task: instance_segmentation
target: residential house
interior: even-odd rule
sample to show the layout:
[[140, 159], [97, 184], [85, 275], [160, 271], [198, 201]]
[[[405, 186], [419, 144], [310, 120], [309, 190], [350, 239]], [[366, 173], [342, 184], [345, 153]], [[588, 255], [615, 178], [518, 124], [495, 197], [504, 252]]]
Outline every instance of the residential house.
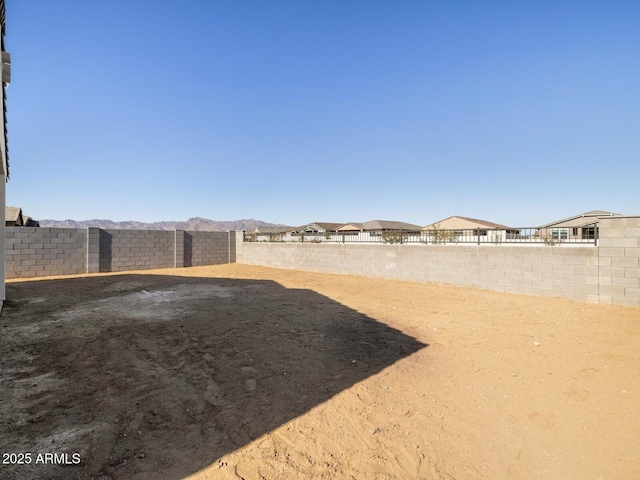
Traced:
[[341, 225], [336, 230], [342, 241], [376, 242], [389, 243], [397, 243], [407, 240], [411, 237], [420, 237], [421, 226], [398, 221], [382, 220], [372, 220], [362, 223], [356, 222], [352, 222]]
[[24, 226], [25, 224], [24, 218], [21, 207], [5, 206], [5, 222], [6, 226]]
[[304, 242], [315, 242], [336, 241], [335, 232], [336, 228], [343, 224], [340, 223], [330, 222], [315, 222], [299, 227], [292, 236], [292, 240]]
[[32, 218], [28, 216], [25, 216], [23, 217], [24, 221], [24, 226], [29, 227], [40, 227], [39, 221], [35, 220]]
[[252, 240], [257, 242], [274, 241], [291, 241], [291, 236], [292, 232], [296, 231], [298, 227], [278, 226], [258, 226], [254, 231], [249, 234], [253, 236]]
[[30, 217], [23, 214], [21, 207], [5, 206], [5, 226], [18, 226], [35, 227], [39, 227], [39, 221], [35, 220]]
[[593, 210], [539, 226], [536, 235], [541, 238], [550, 238], [554, 240], [585, 240], [596, 239], [596, 232], [597, 226], [601, 217], [613, 217], [622, 216], [621, 214], [610, 212], [597, 210]]
[[422, 232], [426, 235], [427, 242], [439, 243], [456, 242], [500, 243], [505, 240], [517, 238], [520, 234], [520, 230], [507, 226], [484, 220], [467, 217], [457, 216], [452, 216], [433, 223], [422, 228]]
[[303, 226], [298, 229], [295, 233], [319, 233], [334, 232], [338, 227], [342, 225], [341, 223], [319, 222], [315, 222]]
[[[0, 213], [5, 214], [6, 196], [6, 183], [9, 177], [9, 168], [7, 132], [6, 85], [10, 82], [11, 70], [10, 54], [5, 51], [5, 37], [6, 27], [5, 16], [6, 12], [5, 7], [5, 0], [0, 0], [0, 48], [1, 52], [0, 63], [0, 76], [2, 83], [2, 101], [3, 123], [3, 131], [0, 135], [0, 203]], [[6, 296], [5, 291], [5, 261], [4, 263], [5, 222], [5, 218], [0, 218], [0, 312]]]

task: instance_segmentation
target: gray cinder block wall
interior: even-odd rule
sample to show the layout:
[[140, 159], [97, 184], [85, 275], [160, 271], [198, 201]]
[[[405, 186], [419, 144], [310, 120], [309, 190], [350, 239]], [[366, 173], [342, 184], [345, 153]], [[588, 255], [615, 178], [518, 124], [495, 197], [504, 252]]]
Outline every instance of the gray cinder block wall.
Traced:
[[233, 232], [233, 242], [230, 241], [231, 237], [231, 232], [197, 232], [184, 232], [184, 261], [183, 266], [187, 267], [230, 263], [235, 262], [235, 232]]
[[97, 228], [77, 229], [20, 227], [7, 227], [5, 243], [5, 258], [6, 278], [31, 277], [85, 273], [108, 272], [217, 264], [235, 261], [235, 232], [198, 232], [143, 230], [105, 230]]
[[81, 229], [10, 227], [6, 227], [5, 240], [5, 264], [6, 278], [29, 277], [74, 274], [86, 272], [87, 256], [87, 229]]
[[441, 245], [327, 244], [245, 243], [237, 238], [237, 262], [255, 265], [413, 281], [460, 285], [509, 293], [558, 297], [595, 303], [640, 306], [640, 267], [640, 217], [615, 217], [600, 219], [600, 237], [598, 246], [543, 246]]
[[159, 268], [169, 268], [175, 266], [175, 231], [151, 230], [126, 230], [100, 229], [99, 248], [100, 253], [99, 262], [99, 272], [113, 272], [131, 270]]
[[604, 218], [600, 220], [599, 259], [599, 271], [598, 275], [599, 291], [599, 303], [636, 306], [640, 304], [640, 216], [612, 218]]

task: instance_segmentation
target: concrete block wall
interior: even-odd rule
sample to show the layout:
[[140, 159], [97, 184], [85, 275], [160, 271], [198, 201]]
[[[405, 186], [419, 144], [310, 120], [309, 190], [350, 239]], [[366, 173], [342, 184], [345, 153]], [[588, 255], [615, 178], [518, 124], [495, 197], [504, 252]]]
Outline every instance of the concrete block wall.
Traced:
[[[220, 264], [235, 262], [235, 232], [217, 232], [196, 231], [192, 232], [184, 232], [184, 267]], [[230, 241], [232, 235], [234, 241]]]
[[634, 306], [640, 305], [640, 217], [612, 217], [600, 219], [600, 237], [597, 246], [452, 245], [325, 244], [243, 243], [239, 235], [237, 242], [237, 262], [255, 265], [413, 281], [460, 285], [509, 293], [558, 297], [587, 302]]
[[153, 230], [126, 230], [100, 229], [100, 243], [99, 272], [113, 272], [131, 270], [175, 267], [175, 231]]
[[[425, 245], [329, 244], [245, 243], [237, 257], [239, 263], [335, 273], [359, 275], [371, 277], [467, 286], [509, 293], [560, 297], [583, 301], [597, 301], [598, 256], [596, 247], [543, 247], [455, 245], [429, 246]], [[587, 280], [593, 281], [596, 285], [588, 285]]]
[[614, 217], [600, 219], [600, 225], [599, 252], [600, 256], [599, 271], [600, 303], [636, 306], [640, 305], [640, 217]]
[[11, 227], [6, 227], [5, 234], [5, 260], [6, 278], [14, 278], [74, 274], [85, 272], [86, 267], [86, 259], [87, 229]]
[[5, 254], [6, 278], [28, 277], [135, 270], [205, 265], [234, 262], [236, 249], [235, 232], [198, 232], [143, 230], [117, 230], [93, 228], [75, 229], [16, 227], [6, 227]]

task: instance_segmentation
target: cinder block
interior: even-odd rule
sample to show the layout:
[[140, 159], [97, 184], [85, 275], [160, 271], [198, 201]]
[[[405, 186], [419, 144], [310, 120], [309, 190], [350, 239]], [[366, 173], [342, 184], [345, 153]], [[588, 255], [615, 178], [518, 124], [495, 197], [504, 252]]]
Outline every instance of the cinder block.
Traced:
[[574, 285], [573, 283], [559, 282], [555, 281], [553, 282], [552, 283], [552, 289], [559, 292], [573, 292], [574, 290]]
[[585, 256], [581, 256], [575, 255], [573, 256], [567, 256], [563, 257], [563, 262], [564, 264], [575, 265], [586, 265], [587, 263], [587, 257]]
[[563, 257], [562, 257], [558, 255], [553, 255], [547, 254], [549, 255], [543, 255], [543, 263], [548, 264], [562, 264], [563, 262]]
[[535, 280], [542, 280], [543, 274], [542, 276], [542, 272], [529, 271], [525, 271], [523, 272], [522, 273], [522, 279]]
[[600, 247], [600, 257], [624, 257], [625, 255], [625, 248], [623, 247]]
[[542, 263], [542, 255], [540, 254], [532, 254], [528, 255], [522, 255], [522, 263]]
[[576, 264], [574, 273], [576, 274], [585, 275], [598, 275], [600, 269], [596, 266], [584, 265], [577, 265]]
[[599, 275], [602, 276], [611, 276], [624, 277], [625, 275], [625, 268], [623, 267], [600, 267], [599, 270]]
[[636, 288], [640, 286], [639, 284], [639, 280], [638, 278], [628, 277], [612, 277], [612, 285], [614, 286], [618, 286], [631, 287]]
[[636, 268], [640, 266], [640, 258], [628, 257], [616, 257], [611, 259], [612, 261], [612, 266], [617, 267], [625, 267]]
[[625, 248], [625, 256], [627, 257], [640, 258], [640, 248]]
[[523, 272], [518, 270], [512, 269], [508, 269], [504, 271], [504, 278], [508, 278], [517, 279], [522, 278], [523, 274]]
[[609, 238], [621, 238], [625, 236], [624, 226], [620, 225], [615, 227], [604, 227], [604, 224], [599, 230], [599, 235], [600, 239]]
[[625, 287], [610, 285], [600, 285], [599, 293], [602, 295], [617, 296], [621, 297], [625, 296]]
[[532, 266], [532, 270], [535, 272], [545, 272], [549, 273], [553, 271], [553, 265], [555, 264], [545, 263], [534, 263]]
[[563, 280], [566, 284], [566, 282], [570, 282], [576, 284], [586, 284], [587, 279], [587, 275], [569, 274], [564, 274], [564, 276]]
[[553, 264], [552, 267], [552, 271], [555, 273], [573, 274], [575, 271], [575, 266], [573, 265], [561, 264]]
[[625, 277], [640, 278], [640, 268], [625, 268]]
[[512, 278], [506, 278], [502, 277], [504, 278], [498, 278], [496, 279], [496, 283], [497, 285], [506, 287], [507, 286], [513, 286], [514, 279]]
[[574, 291], [583, 293], [597, 295], [599, 292], [599, 286], [597, 285], [585, 284], [574, 284]]
[[[513, 281], [513, 286], [521, 289], [524, 288], [533, 288], [533, 279], [515, 278]], [[507, 289], [504, 290], [507, 291]], [[512, 293], [514, 292], [509, 292]]]
[[611, 247], [638, 247], [640, 239], [631, 237], [633, 238], [614, 238], [608, 239]]
[[550, 250], [552, 255], [567, 256], [572, 256], [576, 254], [576, 248], [568, 244], [564, 244], [557, 246], [549, 247]]
[[640, 299], [635, 298], [623, 297], [612, 297], [612, 304], [616, 305], [627, 306], [635, 307], [640, 305]]
[[625, 297], [629, 298], [633, 298], [640, 299], [640, 288], [626, 288], [625, 291]]
[[546, 289], [542, 291], [544, 297], [562, 298], [564, 292], [555, 290], [548, 290]]
[[573, 291], [575, 292], [564, 292], [564, 298], [570, 300], [582, 302], [586, 302], [587, 300], [587, 293], [577, 292]]

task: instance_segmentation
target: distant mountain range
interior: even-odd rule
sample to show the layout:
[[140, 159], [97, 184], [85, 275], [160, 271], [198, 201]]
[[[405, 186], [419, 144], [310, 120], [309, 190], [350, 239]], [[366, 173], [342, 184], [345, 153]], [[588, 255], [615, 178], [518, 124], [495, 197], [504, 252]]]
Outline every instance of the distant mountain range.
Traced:
[[246, 219], [231, 221], [217, 221], [199, 217], [195, 217], [184, 221], [166, 221], [149, 223], [134, 221], [115, 222], [110, 220], [97, 220], [99, 219], [80, 221], [70, 220], [39, 220], [40, 227], [68, 228], [78, 228], [95, 227], [105, 229], [127, 229], [150, 230], [171, 230], [202, 231], [215, 231], [242, 230], [251, 231], [260, 226], [283, 226], [279, 224], [274, 224], [252, 219]]

